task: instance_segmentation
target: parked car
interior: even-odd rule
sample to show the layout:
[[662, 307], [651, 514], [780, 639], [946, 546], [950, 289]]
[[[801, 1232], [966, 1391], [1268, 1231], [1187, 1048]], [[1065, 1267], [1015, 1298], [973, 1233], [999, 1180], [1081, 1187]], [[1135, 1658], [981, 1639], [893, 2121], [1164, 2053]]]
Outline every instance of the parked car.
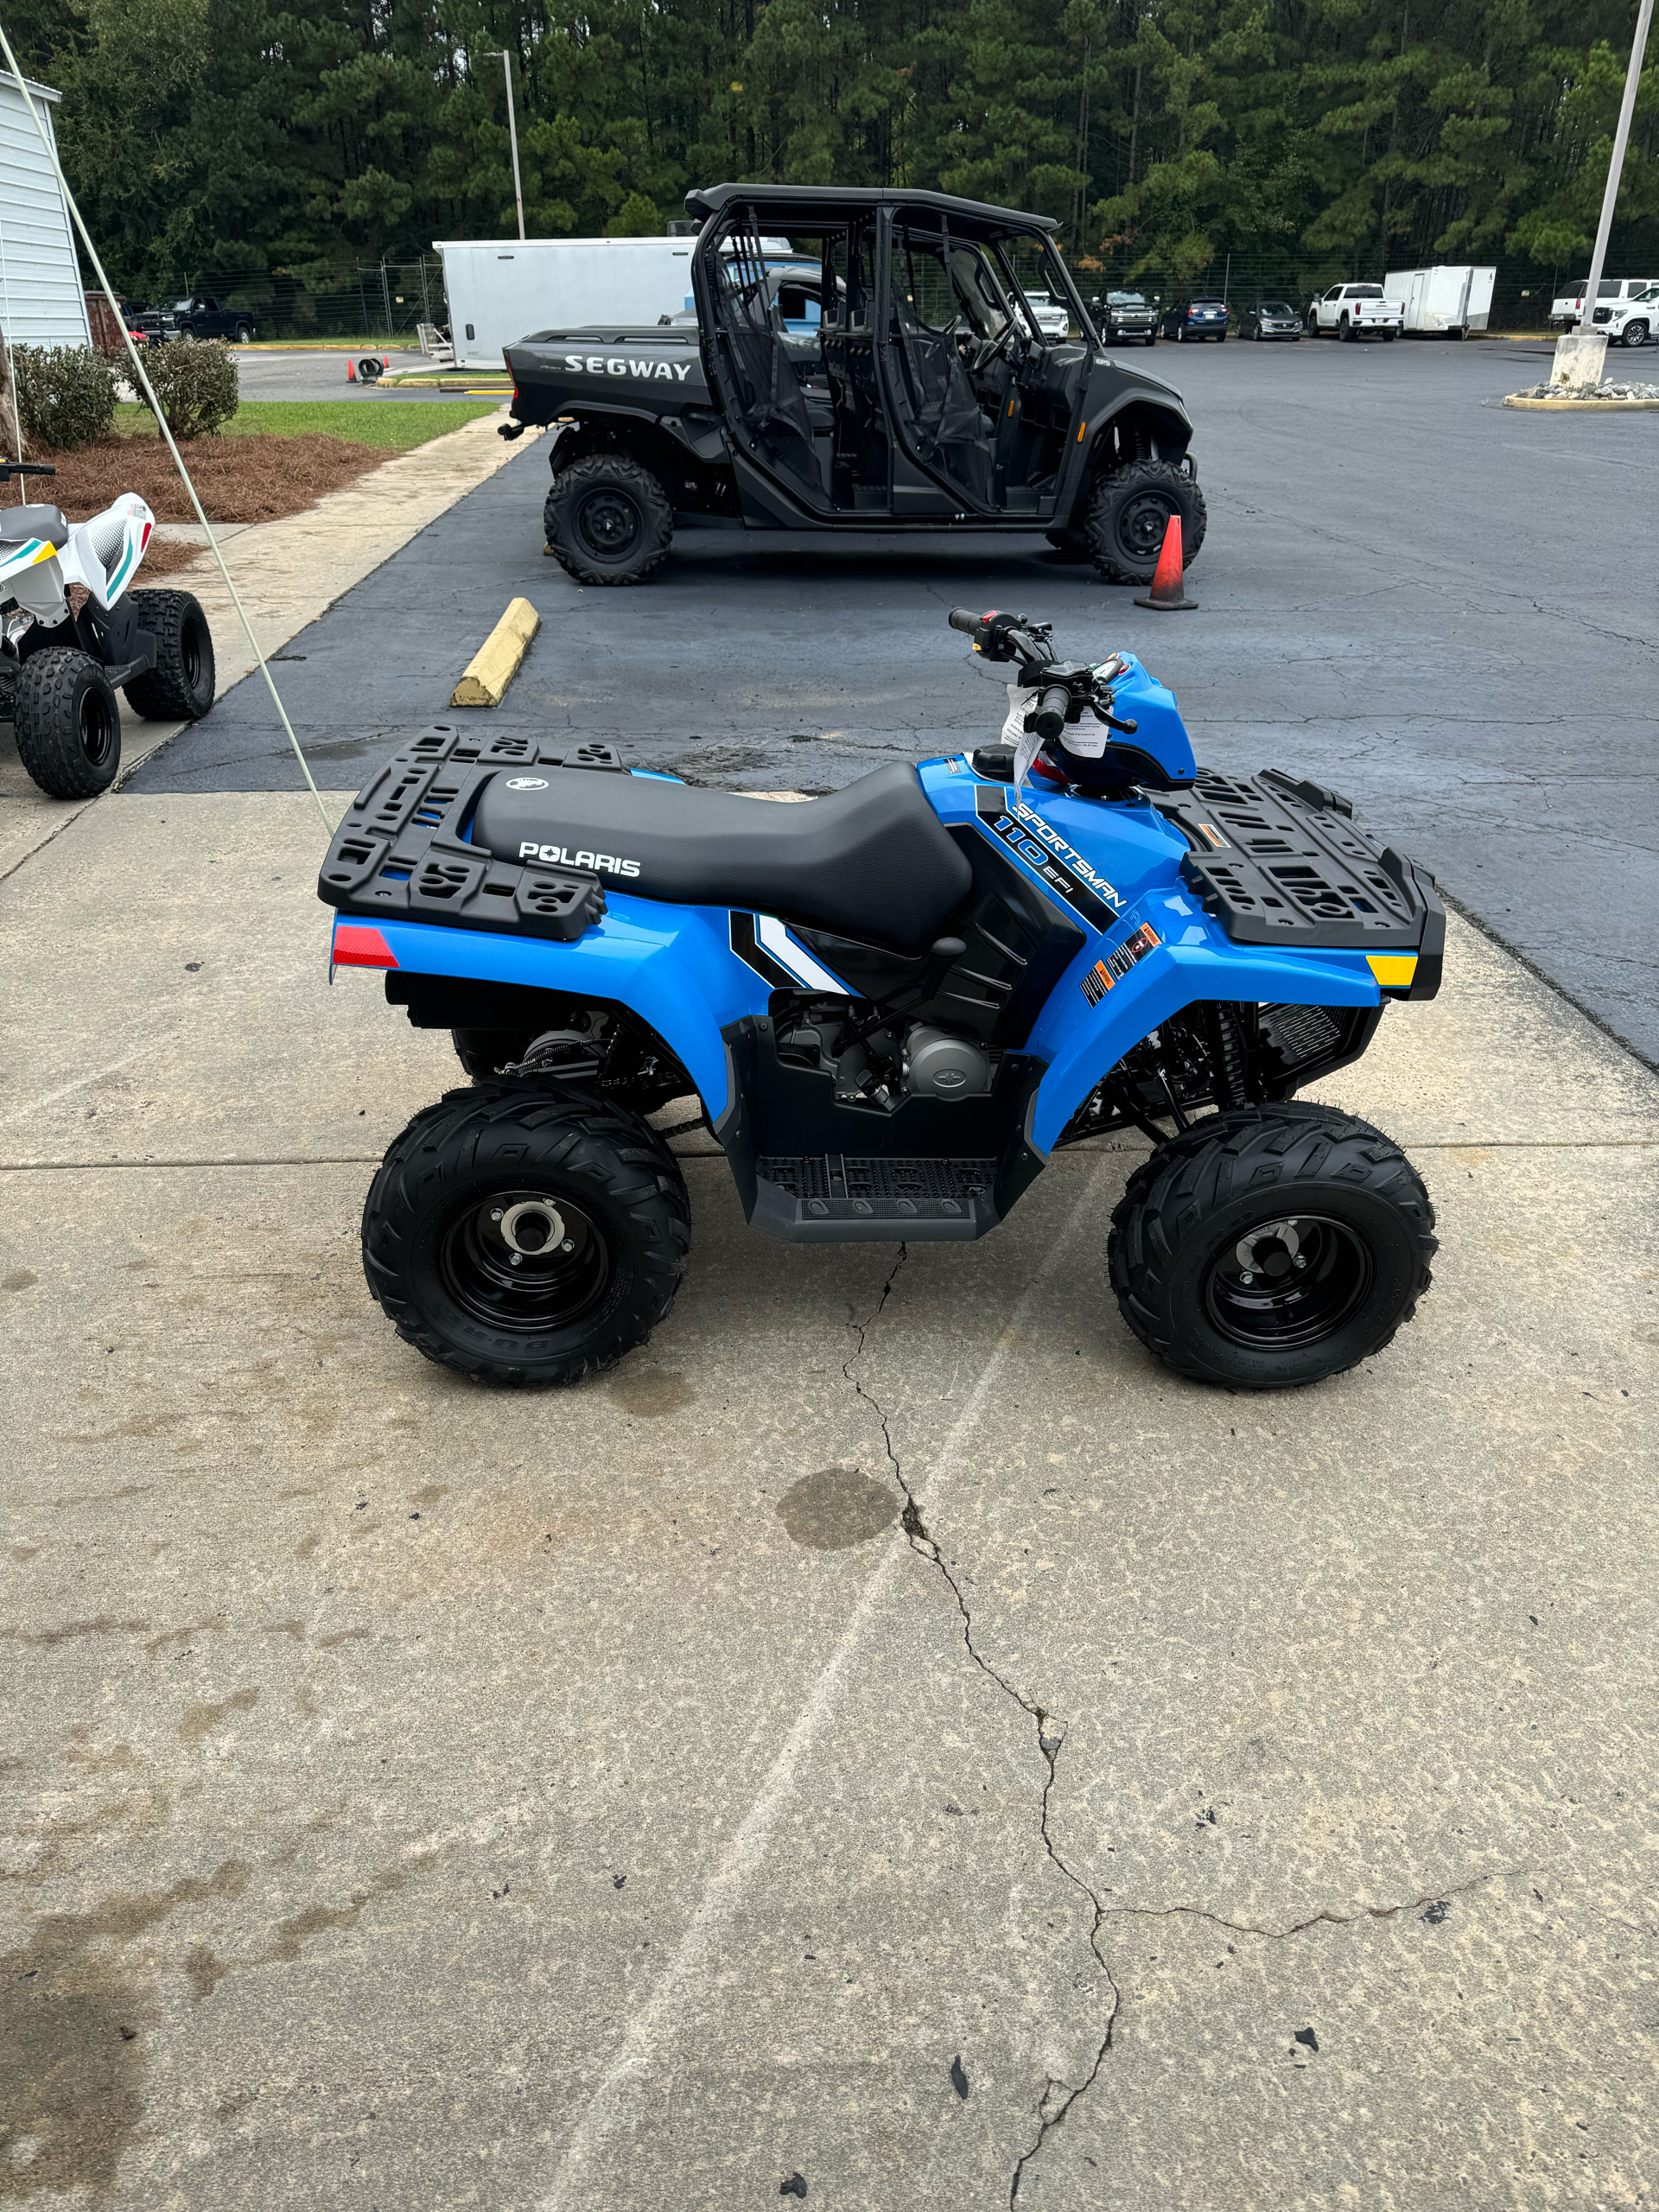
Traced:
[[1605, 333], [1610, 343], [1630, 347], [1643, 347], [1653, 340], [1659, 329], [1659, 283], [1655, 283], [1631, 298], [1597, 308], [1593, 316], [1594, 329]]
[[[1027, 531], [1120, 583], [1150, 579], [1171, 518], [1179, 514], [1187, 562], [1203, 542], [1205, 513], [1192, 454], [1192, 423], [1178, 393], [1108, 354], [1053, 244], [1052, 219], [923, 191], [727, 183], [689, 194], [688, 211], [702, 220], [690, 265], [697, 326], [596, 324], [540, 328], [505, 349], [516, 388], [506, 437], [546, 424], [551, 480], [542, 517], [547, 552], [586, 585], [639, 584], [668, 556], [677, 523], [717, 516], [751, 531]], [[1032, 283], [1065, 307], [1077, 337], [1048, 335], [1032, 307]]]
[[1292, 303], [1281, 300], [1259, 300], [1239, 311], [1236, 334], [1241, 339], [1248, 338], [1259, 342], [1267, 340], [1284, 340], [1299, 342], [1301, 328], [1300, 317]]
[[[1659, 283], [1659, 277], [1615, 279], [1602, 277], [1598, 287], [1598, 302], [1611, 308], [1636, 299]], [[1581, 279], [1553, 302], [1548, 320], [1551, 327], [1575, 327], [1582, 317], [1584, 297], [1588, 278]], [[1595, 320], [1599, 321], [1599, 308]]]
[[1309, 305], [1306, 326], [1310, 335], [1333, 334], [1346, 342], [1373, 334], [1390, 343], [1399, 335], [1403, 319], [1401, 305], [1386, 298], [1382, 286], [1374, 283], [1338, 284]]
[[1026, 297], [1035, 317], [1039, 327], [1045, 338], [1064, 340], [1070, 335], [1071, 321], [1069, 310], [1065, 305], [1056, 303], [1046, 291], [1034, 291], [1027, 289]]
[[1114, 289], [1091, 302], [1102, 334], [1109, 342], [1141, 343], [1149, 346], [1156, 343], [1158, 330], [1158, 308], [1139, 291]]
[[1225, 303], [1217, 297], [1177, 300], [1164, 314], [1161, 327], [1163, 336], [1183, 343], [1211, 339], [1225, 342], [1230, 313]]
[[251, 342], [256, 330], [252, 321], [245, 312], [221, 308], [216, 300], [208, 296], [193, 295], [147, 312], [142, 320], [146, 334], [153, 342], [165, 342], [173, 339], [219, 339], [243, 345]]

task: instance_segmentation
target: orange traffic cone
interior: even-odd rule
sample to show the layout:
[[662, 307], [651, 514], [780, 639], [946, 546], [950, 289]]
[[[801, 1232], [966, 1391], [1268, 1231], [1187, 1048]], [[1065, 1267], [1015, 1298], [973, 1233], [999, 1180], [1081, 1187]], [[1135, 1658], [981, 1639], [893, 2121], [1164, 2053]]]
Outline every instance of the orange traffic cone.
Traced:
[[1149, 592], [1136, 595], [1135, 604], [1160, 611], [1196, 610], [1198, 603], [1185, 595], [1184, 577], [1182, 526], [1179, 514], [1170, 515]]
[[347, 382], [355, 382], [357, 379], [355, 365], [353, 361], [348, 358], [346, 377]]

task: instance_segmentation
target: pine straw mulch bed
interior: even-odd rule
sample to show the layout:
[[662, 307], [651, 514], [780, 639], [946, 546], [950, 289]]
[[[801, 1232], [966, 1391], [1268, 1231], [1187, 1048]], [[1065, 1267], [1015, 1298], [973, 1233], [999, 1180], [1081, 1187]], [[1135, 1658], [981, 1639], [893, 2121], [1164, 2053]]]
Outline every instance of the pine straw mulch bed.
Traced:
[[[388, 450], [315, 432], [289, 436], [266, 433], [193, 440], [181, 448], [208, 518], [215, 522], [257, 524], [297, 513], [393, 456]], [[197, 518], [167, 446], [157, 438], [113, 436], [86, 448], [61, 453], [35, 446], [29, 458], [54, 464], [56, 479], [24, 479], [25, 497], [59, 505], [72, 520], [83, 520], [106, 507], [124, 492], [137, 493], [150, 506], [159, 523], [194, 523]]]

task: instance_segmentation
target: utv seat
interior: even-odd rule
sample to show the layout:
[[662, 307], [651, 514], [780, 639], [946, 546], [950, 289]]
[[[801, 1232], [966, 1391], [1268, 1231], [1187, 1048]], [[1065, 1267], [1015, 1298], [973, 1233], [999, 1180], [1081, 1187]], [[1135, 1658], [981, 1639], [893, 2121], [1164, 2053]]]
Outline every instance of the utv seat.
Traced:
[[71, 526], [62, 512], [53, 505], [34, 504], [0, 508], [0, 543], [16, 544], [36, 538], [44, 539], [60, 550], [67, 544]]
[[[550, 863], [591, 868], [601, 855], [613, 864], [597, 870], [608, 890], [684, 905], [754, 909], [913, 955], [931, 944], [972, 887], [970, 865], [929, 804], [913, 767], [894, 763], [872, 772], [834, 795], [780, 804], [645, 777], [548, 767], [534, 779], [503, 772], [486, 786], [473, 817], [472, 840], [503, 861], [524, 861], [544, 847]], [[638, 874], [622, 873], [624, 862], [637, 863]]]

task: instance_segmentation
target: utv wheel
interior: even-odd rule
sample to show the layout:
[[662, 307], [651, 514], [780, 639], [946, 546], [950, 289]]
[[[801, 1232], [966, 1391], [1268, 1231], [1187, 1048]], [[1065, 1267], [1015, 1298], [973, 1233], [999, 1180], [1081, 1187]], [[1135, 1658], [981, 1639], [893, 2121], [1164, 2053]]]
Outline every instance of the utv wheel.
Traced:
[[661, 485], [651, 471], [623, 455], [591, 454], [575, 461], [555, 477], [546, 499], [543, 519], [548, 549], [573, 578], [588, 584], [625, 585], [642, 582], [667, 555], [672, 537], [673, 512]]
[[510, 1387], [569, 1385], [615, 1363], [669, 1313], [686, 1264], [690, 1218], [683, 1174], [666, 1146], [633, 1116], [597, 1102], [496, 1085], [453, 1093], [417, 1116], [389, 1149], [366, 1198], [361, 1234], [368, 1287], [401, 1336], [429, 1358], [480, 1381]]
[[17, 671], [14, 707], [16, 742], [24, 766], [41, 790], [59, 799], [81, 799], [97, 796], [112, 784], [120, 763], [121, 734], [118, 703], [99, 663], [79, 649], [50, 648], [32, 653]]
[[216, 668], [211, 634], [203, 610], [192, 594], [181, 591], [156, 589], [135, 591], [130, 598], [138, 626], [153, 632], [157, 641], [156, 667], [134, 678], [124, 686], [126, 698], [137, 714], [148, 720], [198, 720], [209, 711], [215, 697]]
[[1090, 556], [1097, 570], [1109, 582], [1122, 584], [1147, 582], [1152, 579], [1170, 516], [1181, 517], [1184, 563], [1190, 566], [1203, 544], [1208, 518], [1204, 497], [1196, 480], [1168, 462], [1135, 461], [1105, 474], [1091, 493], [1084, 531]]
[[1238, 1389], [1306, 1385], [1345, 1370], [1385, 1347], [1429, 1287], [1434, 1214], [1426, 1190], [1402, 1152], [1372, 1127], [1330, 1108], [1300, 1102], [1224, 1112], [1170, 1140], [1136, 1172], [1113, 1217], [1108, 1261], [1122, 1316], [1136, 1336], [1178, 1374]]

